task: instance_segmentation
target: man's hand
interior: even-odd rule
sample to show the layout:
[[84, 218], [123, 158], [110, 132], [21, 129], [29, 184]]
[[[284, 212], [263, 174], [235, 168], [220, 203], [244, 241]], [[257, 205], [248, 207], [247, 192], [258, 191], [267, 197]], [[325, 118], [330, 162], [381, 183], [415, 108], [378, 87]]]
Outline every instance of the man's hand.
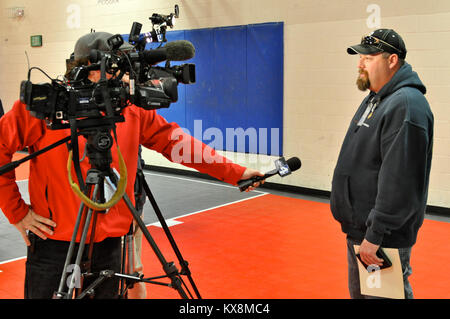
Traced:
[[376, 265], [381, 266], [383, 262], [383, 259], [380, 259], [376, 254], [380, 246], [371, 243], [365, 239], [364, 239], [360, 246], [360, 248], [359, 252], [362, 260], [365, 264], [370, 265]]
[[[246, 168], [246, 169], [241, 177], [241, 180], [249, 179], [255, 176], [264, 176], [264, 174], [256, 170], [250, 168]], [[264, 181], [254, 183], [245, 190], [247, 192], [254, 190], [254, 189], [263, 184], [264, 184], [265, 180], [262, 180]]]
[[56, 223], [53, 221], [37, 214], [30, 208], [26, 216], [20, 221], [13, 225], [18, 229], [22, 236], [27, 246], [31, 244], [28, 238], [26, 231], [27, 230], [31, 231], [38, 236], [43, 239], [47, 239], [45, 233], [50, 234], [48, 235], [53, 235], [53, 231], [47, 226], [55, 227]]

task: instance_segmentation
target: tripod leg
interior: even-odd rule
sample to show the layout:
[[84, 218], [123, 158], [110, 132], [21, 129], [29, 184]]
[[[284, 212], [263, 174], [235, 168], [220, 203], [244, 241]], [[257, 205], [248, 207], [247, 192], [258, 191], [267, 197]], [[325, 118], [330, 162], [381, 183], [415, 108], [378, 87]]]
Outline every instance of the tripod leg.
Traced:
[[[79, 245], [78, 251], [75, 262], [75, 267], [80, 267], [81, 261], [83, 254], [85, 246], [85, 244], [87, 236], [91, 222], [91, 218], [93, 214], [93, 210], [89, 208], [87, 213], [86, 220], [83, 230]], [[73, 281], [76, 279], [75, 276], [72, 276], [72, 280], [70, 286], [69, 284], [69, 289], [68, 296], [72, 296], [75, 286]], [[98, 190], [99, 185], [95, 185], [94, 188], [93, 194], [93, 198], [96, 198]]]
[[[67, 273], [68, 267], [71, 262], [73, 255], [75, 247], [76, 239], [81, 222], [83, 216], [83, 212], [86, 208], [82, 202], [81, 204], [78, 213], [74, 229], [69, 247], [64, 266], [63, 271], [58, 290], [53, 297], [58, 298], [70, 298], [70, 296], [64, 296], [64, 287], [66, 283], [67, 279]], [[72, 274], [70, 286], [75, 285], [76, 275]], [[89, 185], [88, 192], [90, 192], [91, 188]]]
[[[131, 274], [132, 272], [132, 268], [130, 267], [131, 263], [132, 254], [131, 253], [131, 249], [132, 249], [131, 245], [133, 230], [133, 225], [131, 225], [130, 228], [129, 232], [122, 238], [121, 269], [121, 273], [124, 274]], [[126, 285], [126, 281], [125, 277], [120, 279], [119, 292], [119, 297], [124, 297], [127, 292], [128, 286]]]
[[[130, 260], [131, 268], [130, 275], [131, 273], [135, 276], [143, 277], [142, 252], [142, 239], [143, 235], [141, 229], [137, 226], [136, 221], [133, 220], [133, 234], [131, 238], [130, 245]], [[128, 299], [146, 299], [147, 291], [145, 282], [141, 281], [132, 284], [127, 291], [127, 295]], [[139, 215], [144, 213], [137, 209]]]
[[147, 183], [143, 174], [140, 177], [146, 194], [161, 224], [161, 225], [165, 232], [168, 239], [171, 244], [178, 259], [182, 268], [182, 274], [186, 274], [189, 280], [191, 285], [195, 292], [198, 298], [201, 299], [200, 294], [194, 282], [189, 269], [187, 263], [182, 256], [180, 251], [165, 221], [153, 195]]
[[[74, 289], [81, 274], [80, 269], [81, 260], [85, 244], [86, 239], [90, 224], [90, 220], [92, 216], [93, 210], [89, 208], [85, 207], [84, 203], [81, 203], [78, 214], [71, 241], [69, 247], [64, 266], [63, 271], [58, 290], [54, 295], [54, 299], [63, 299], [61, 298], [72, 299]], [[75, 249], [76, 239], [80, 226], [83, 215], [83, 211], [87, 208], [87, 213], [85, 217], [85, 220], [77, 255], [73, 270], [73, 274], [70, 278], [70, 282], [66, 283], [69, 289], [70, 290], [66, 293], [63, 292], [67, 279], [67, 274], [68, 268], [71, 262]], [[93, 193], [93, 199], [97, 196], [98, 189], [98, 185], [95, 185]], [[89, 193], [92, 187], [88, 185], [87, 193]]]
[[172, 283], [172, 287], [174, 287], [178, 292], [183, 299], [189, 299], [186, 293], [181, 286], [181, 281], [175, 274], [179, 272], [172, 263], [168, 263], [164, 257], [156, 244], [150, 234], [144, 223], [138, 214], [127, 194], [124, 194], [123, 198], [133, 216], [134, 219], [138, 225], [142, 232], [144, 236], [152, 248], [154, 252], [158, 258], [163, 267], [163, 268], [166, 273], [170, 278]]
[[[134, 251], [133, 242], [134, 238], [133, 229], [131, 233], [131, 234], [127, 236], [127, 249], [128, 253], [127, 258], [128, 256], [128, 261], [127, 274], [132, 274], [134, 271], [134, 262], [133, 255], [134, 257], [133, 249]], [[132, 223], [131, 228], [133, 228], [133, 224]]]

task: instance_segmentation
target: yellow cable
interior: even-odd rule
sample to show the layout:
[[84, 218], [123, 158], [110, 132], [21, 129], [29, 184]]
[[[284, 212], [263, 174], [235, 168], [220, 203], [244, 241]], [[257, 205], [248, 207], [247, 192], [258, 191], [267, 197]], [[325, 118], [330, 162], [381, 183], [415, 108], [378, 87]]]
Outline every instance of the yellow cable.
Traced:
[[69, 152], [69, 156], [67, 166], [68, 171], [69, 183], [72, 189], [85, 205], [94, 210], [105, 210], [110, 208], [116, 204], [123, 196], [126, 190], [127, 180], [127, 171], [125, 163], [119, 148], [117, 145], [118, 156], [119, 160], [120, 175], [120, 179], [118, 183], [116, 191], [109, 201], [105, 203], [98, 203], [93, 201], [82, 192], [77, 184], [73, 180], [71, 174], [72, 150]]

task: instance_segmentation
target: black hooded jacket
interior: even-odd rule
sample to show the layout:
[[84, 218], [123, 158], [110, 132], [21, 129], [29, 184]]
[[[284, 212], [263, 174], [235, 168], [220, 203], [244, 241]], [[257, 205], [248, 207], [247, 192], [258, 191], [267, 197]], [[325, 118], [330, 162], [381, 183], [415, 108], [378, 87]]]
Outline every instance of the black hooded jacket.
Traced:
[[[344, 140], [333, 176], [330, 203], [334, 218], [341, 223], [342, 230], [350, 237], [357, 240], [365, 239], [374, 244], [392, 248], [411, 247], [416, 241], [418, 231], [423, 222], [427, 199], [432, 154], [434, 118], [425, 96], [426, 88], [408, 63], [405, 63], [385, 86], [376, 95], [373, 91], [365, 98], [355, 114]], [[365, 121], [360, 121], [369, 104], [374, 106], [366, 113]]]

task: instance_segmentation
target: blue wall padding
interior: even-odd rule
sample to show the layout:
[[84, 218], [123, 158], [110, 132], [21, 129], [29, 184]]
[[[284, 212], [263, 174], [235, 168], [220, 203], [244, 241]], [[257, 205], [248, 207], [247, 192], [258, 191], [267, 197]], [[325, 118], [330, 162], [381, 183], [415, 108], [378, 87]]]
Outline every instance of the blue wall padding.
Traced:
[[[196, 66], [196, 83], [190, 85], [178, 84], [179, 101], [173, 104], [167, 109], [159, 109], [158, 113], [165, 117], [169, 122], [177, 122], [180, 126], [189, 130], [190, 134], [219, 150], [275, 155], [282, 155], [283, 127], [283, 83], [284, 49], [283, 22], [270, 23], [166, 32], [168, 41], [187, 39], [193, 44], [196, 50], [195, 57], [190, 60], [171, 64], [194, 63]], [[242, 144], [235, 136], [234, 141], [227, 137], [227, 128], [234, 132], [238, 128], [249, 133], [256, 133], [257, 141], [256, 145], [250, 145], [248, 136]], [[208, 140], [205, 133], [218, 131], [207, 128], [218, 128], [223, 136], [212, 136]], [[275, 135], [271, 135], [272, 129], [275, 129]]]

